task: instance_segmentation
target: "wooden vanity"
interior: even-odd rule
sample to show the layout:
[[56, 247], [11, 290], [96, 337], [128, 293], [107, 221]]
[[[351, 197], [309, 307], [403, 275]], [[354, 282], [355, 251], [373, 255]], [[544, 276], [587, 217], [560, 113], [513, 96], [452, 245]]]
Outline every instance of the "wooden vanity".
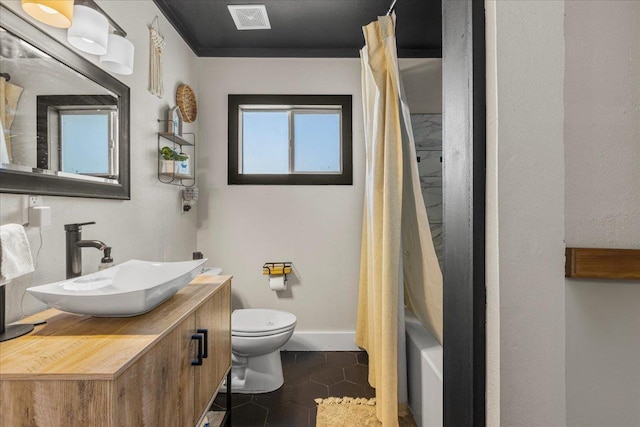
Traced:
[[30, 334], [0, 344], [0, 427], [29, 426], [120, 426], [127, 427], [150, 426], [184, 427], [196, 425], [209, 408], [231, 366], [230, 298], [231, 276], [199, 276], [173, 297], [147, 314], [128, 318], [101, 318], [71, 314], [51, 309], [25, 319], [23, 323], [46, 320], [46, 324], [39, 326]]

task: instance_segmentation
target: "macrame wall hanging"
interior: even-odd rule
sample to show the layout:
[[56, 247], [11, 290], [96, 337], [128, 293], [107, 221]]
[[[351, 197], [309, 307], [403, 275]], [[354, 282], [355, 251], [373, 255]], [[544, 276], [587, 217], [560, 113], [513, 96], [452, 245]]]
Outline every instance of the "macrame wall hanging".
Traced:
[[162, 59], [162, 52], [166, 44], [163, 36], [159, 32], [158, 16], [156, 16], [149, 27], [150, 35], [150, 57], [149, 80], [149, 91], [158, 97], [163, 97], [164, 91], [163, 82]]

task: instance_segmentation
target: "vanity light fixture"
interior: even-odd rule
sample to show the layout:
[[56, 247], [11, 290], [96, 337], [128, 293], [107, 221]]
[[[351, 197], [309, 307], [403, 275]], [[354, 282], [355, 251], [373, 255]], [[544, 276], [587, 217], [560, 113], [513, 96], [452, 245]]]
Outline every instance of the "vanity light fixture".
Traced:
[[67, 35], [67, 41], [74, 47], [86, 53], [100, 56], [99, 63], [107, 70], [116, 74], [129, 75], [133, 73], [135, 47], [131, 41], [126, 39], [127, 33], [93, 0], [75, 0], [75, 5], [73, 0], [22, 0], [22, 8], [32, 17], [48, 25], [61, 28], [68, 28]]
[[73, 12], [74, 4], [74, 0], [22, 0], [21, 4], [24, 11], [33, 18], [48, 25], [59, 28], [69, 28], [72, 23]]
[[134, 54], [135, 48], [132, 42], [126, 39], [127, 34], [113, 19], [92, 0], [76, 0], [73, 23], [68, 32], [67, 37], [70, 44], [83, 51], [100, 56], [99, 62], [106, 70], [117, 74], [128, 75], [133, 74]]
[[113, 33], [108, 35], [108, 48], [106, 53], [100, 57], [99, 62], [105, 69], [114, 73], [124, 75], [130, 75], [133, 73], [134, 57], [134, 51], [135, 49], [133, 43], [118, 33]]
[[67, 39], [70, 44], [76, 48], [84, 52], [96, 55], [104, 55], [107, 51], [109, 31], [109, 21], [102, 13], [88, 6], [80, 5], [76, 5], [73, 9], [73, 21], [67, 32]]

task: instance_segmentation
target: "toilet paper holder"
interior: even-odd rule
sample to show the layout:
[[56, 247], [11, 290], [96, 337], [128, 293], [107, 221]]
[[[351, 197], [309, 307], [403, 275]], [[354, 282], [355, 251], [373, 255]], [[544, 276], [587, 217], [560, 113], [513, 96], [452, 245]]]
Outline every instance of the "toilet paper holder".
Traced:
[[292, 262], [268, 262], [263, 265], [263, 275], [270, 275], [268, 276], [277, 275], [285, 275], [285, 281], [286, 279], [286, 275], [291, 273], [292, 269]]

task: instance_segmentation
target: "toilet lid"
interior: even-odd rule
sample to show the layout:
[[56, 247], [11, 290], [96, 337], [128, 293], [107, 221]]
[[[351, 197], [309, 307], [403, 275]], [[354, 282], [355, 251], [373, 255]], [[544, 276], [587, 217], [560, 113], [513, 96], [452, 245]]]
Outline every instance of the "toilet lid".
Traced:
[[276, 310], [266, 309], [237, 309], [232, 312], [231, 320], [232, 328], [232, 334], [252, 335], [256, 334], [269, 335], [291, 329], [295, 326], [297, 318], [291, 313]]

